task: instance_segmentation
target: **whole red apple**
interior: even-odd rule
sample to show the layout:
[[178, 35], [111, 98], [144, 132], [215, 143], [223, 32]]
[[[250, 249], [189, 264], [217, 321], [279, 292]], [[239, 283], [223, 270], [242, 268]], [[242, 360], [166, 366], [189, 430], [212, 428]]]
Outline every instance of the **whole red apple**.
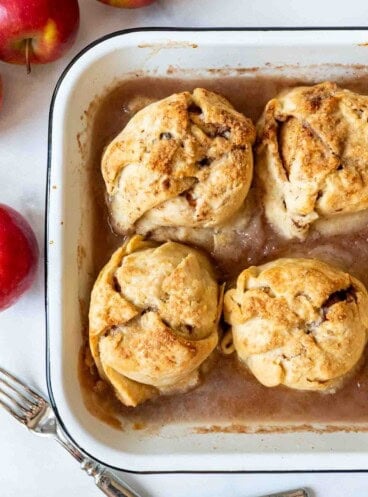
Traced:
[[0, 311], [5, 309], [11, 305], [30, 287], [33, 282], [35, 277], [39, 253], [37, 242], [33, 230], [23, 216], [13, 209], [3, 204], [0, 204]]
[[143, 7], [147, 6], [153, 3], [156, 0], [98, 0], [101, 2], [111, 6], [122, 8], [126, 8], [131, 9]]
[[79, 11], [78, 0], [0, 0], [0, 60], [17, 64], [33, 64], [50, 62], [60, 57], [75, 39], [79, 24]]

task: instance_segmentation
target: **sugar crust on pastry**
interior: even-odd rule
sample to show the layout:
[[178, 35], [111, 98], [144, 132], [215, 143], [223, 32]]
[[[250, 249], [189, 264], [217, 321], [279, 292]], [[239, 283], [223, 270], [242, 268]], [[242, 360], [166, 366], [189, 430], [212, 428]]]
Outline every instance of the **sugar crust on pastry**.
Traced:
[[135, 231], [143, 234], [161, 227], [210, 227], [219, 225], [234, 214], [242, 205], [250, 187], [253, 173], [253, 160], [252, 145], [255, 139], [255, 129], [250, 119], [235, 110], [229, 102], [220, 95], [198, 87], [192, 92], [177, 93], [149, 105], [135, 114], [122, 131], [108, 146], [103, 155], [101, 168], [109, 199], [109, 205], [114, 229], [120, 233]]
[[200, 366], [209, 356], [218, 343], [218, 325], [222, 304], [222, 293], [216, 281], [209, 261], [202, 253], [185, 245], [169, 242], [160, 245], [145, 241], [139, 236], [135, 236], [123, 246], [116, 250], [97, 278], [91, 296], [89, 316], [89, 338], [91, 352], [101, 377], [112, 384], [118, 397], [125, 405], [134, 406], [160, 394], [185, 391], [198, 383]]
[[255, 169], [263, 195], [266, 217], [281, 235], [287, 238], [297, 237], [301, 240], [305, 238], [311, 226], [318, 220], [327, 220], [368, 209], [368, 97], [340, 88], [334, 83], [326, 82], [309, 87], [298, 87], [284, 91], [275, 98], [269, 101], [258, 124], [258, 141]]
[[224, 300], [224, 318], [231, 326], [234, 346], [239, 358], [263, 385], [270, 387], [281, 385], [296, 389], [322, 391], [332, 391], [340, 386], [346, 376], [355, 368], [362, 356], [367, 341], [368, 321], [368, 292], [360, 281], [348, 274], [316, 259], [285, 259], [276, 260], [258, 267], [253, 266], [243, 271], [238, 277], [236, 287], [227, 291]]

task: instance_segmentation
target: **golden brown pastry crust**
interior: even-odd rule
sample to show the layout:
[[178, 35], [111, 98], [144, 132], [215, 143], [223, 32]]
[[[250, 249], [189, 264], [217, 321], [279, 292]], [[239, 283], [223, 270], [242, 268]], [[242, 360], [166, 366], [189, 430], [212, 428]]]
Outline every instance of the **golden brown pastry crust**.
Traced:
[[116, 231], [124, 233], [134, 230], [142, 234], [161, 226], [208, 227], [215, 226], [226, 220], [240, 208], [248, 192], [252, 180], [253, 168], [252, 145], [255, 139], [255, 129], [251, 121], [236, 111], [226, 99], [208, 90], [198, 88], [191, 92], [178, 93], [145, 107], [132, 118], [124, 129], [108, 146], [102, 158], [102, 171], [110, 201], [112, 220]]
[[256, 164], [256, 171], [263, 194], [266, 215], [268, 219], [283, 236], [289, 238], [294, 237], [305, 238], [311, 225], [318, 219], [328, 219], [336, 216], [368, 209], [368, 97], [341, 89], [334, 83], [326, 82], [310, 87], [299, 87], [285, 91], [268, 103], [258, 126], [258, 142]]
[[91, 351], [101, 377], [110, 382], [114, 387], [118, 397], [125, 405], [134, 406], [161, 393], [187, 390], [198, 382], [199, 368], [215, 348], [218, 341], [218, 321], [222, 302], [221, 291], [216, 283], [210, 263], [203, 254], [187, 246], [172, 242], [168, 242], [159, 246], [136, 236], [115, 252], [96, 280], [91, 296], [89, 319], [90, 324], [89, 335]]
[[260, 382], [266, 386], [284, 385], [292, 388], [306, 390], [331, 390], [340, 386], [344, 377], [355, 367], [362, 356], [367, 339], [368, 321], [368, 294], [363, 284], [352, 276], [318, 260], [312, 259], [280, 259], [258, 267], [251, 267], [245, 270], [239, 275], [236, 287], [226, 292], [224, 302], [224, 318], [232, 327], [234, 345], [240, 360], [244, 362]]

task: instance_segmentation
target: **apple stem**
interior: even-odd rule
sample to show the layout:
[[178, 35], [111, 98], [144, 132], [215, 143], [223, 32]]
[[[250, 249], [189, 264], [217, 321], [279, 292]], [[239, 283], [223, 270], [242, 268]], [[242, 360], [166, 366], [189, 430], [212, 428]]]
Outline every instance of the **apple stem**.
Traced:
[[26, 64], [27, 70], [27, 74], [30, 74], [31, 72], [30, 52], [31, 48], [31, 42], [32, 42], [31, 38], [27, 38], [26, 40], [25, 51]]

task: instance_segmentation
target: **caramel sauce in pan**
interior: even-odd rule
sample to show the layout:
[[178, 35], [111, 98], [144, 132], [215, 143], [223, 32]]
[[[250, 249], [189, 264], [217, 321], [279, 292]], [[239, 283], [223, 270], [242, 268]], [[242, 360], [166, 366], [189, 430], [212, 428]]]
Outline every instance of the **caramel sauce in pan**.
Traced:
[[[325, 394], [292, 390], [284, 387], [268, 388], [262, 386], [233, 356], [224, 356], [216, 352], [201, 384], [195, 389], [185, 394], [160, 397], [135, 408], [124, 407], [115, 398], [111, 388], [100, 380], [86, 345], [81, 352], [79, 368], [80, 385], [86, 405], [92, 414], [113, 426], [129, 426], [136, 429], [155, 428], [171, 423], [187, 422], [194, 426], [215, 426], [213, 430], [246, 432], [252, 425], [262, 431], [297, 429], [312, 429], [317, 425], [327, 430], [351, 430], [368, 429], [368, 361], [364, 361], [358, 372], [335, 394]], [[289, 79], [284, 76], [268, 76], [255, 73], [250, 76], [219, 77], [197, 80], [193, 79], [151, 78], [140, 77], [122, 82], [101, 99], [94, 117], [92, 137], [93, 150], [89, 162], [89, 186], [92, 192], [93, 242], [90, 246], [94, 265], [91, 277], [91, 285], [114, 250], [123, 243], [123, 238], [113, 233], [108, 222], [104, 185], [100, 171], [100, 162], [104, 147], [118, 134], [135, 112], [152, 101], [163, 98], [173, 93], [201, 86], [223, 94], [239, 110], [256, 122], [265, 104], [283, 88], [305, 83], [300, 79]], [[235, 278], [240, 271], [252, 264], [259, 264], [280, 257], [317, 257], [340, 267], [368, 284], [368, 222], [362, 229], [339, 236], [325, 236], [313, 231], [305, 242], [281, 240], [264, 220], [261, 207], [256, 197], [253, 219], [245, 230], [237, 233], [230, 251], [212, 251], [211, 255], [217, 267], [220, 280]], [[368, 94], [368, 71], [364, 74], [338, 81], [340, 85], [358, 92]], [[204, 248], [211, 252], [211, 244], [203, 243]], [[84, 334], [87, 343], [87, 325]]]

